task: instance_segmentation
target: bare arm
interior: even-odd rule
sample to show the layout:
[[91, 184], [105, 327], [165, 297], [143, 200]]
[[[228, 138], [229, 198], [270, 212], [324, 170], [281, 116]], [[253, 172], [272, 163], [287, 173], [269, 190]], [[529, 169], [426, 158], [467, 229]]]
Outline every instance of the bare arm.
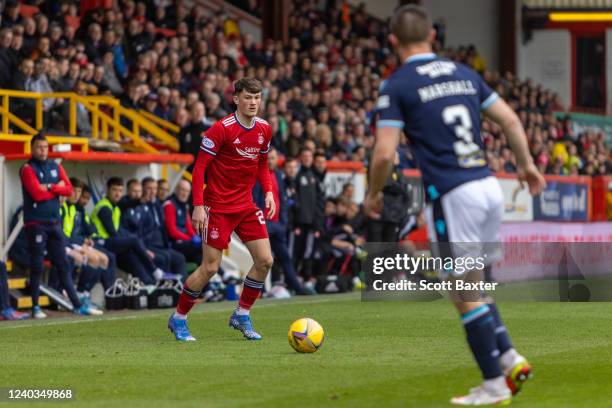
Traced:
[[491, 118], [495, 122], [501, 126], [509, 142], [511, 149], [515, 155], [518, 167], [523, 167], [533, 162], [528, 146], [526, 135], [520, 120], [516, 114], [506, 102], [499, 97], [490, 107], [484, 110], [485, 114]]
[[508, 140], [511, 149], [515, 155], [517, 162], [517, 171], [520, 182], [527, 182], [531, 194], [536, 195], [540, 193], [546, 185], [544, 178], [540, 173], [534, 163], [528, 148], [527, 139], [525, 132], [519, 118], [506, 102], [499, 98], [483, 112], [501, 126]]

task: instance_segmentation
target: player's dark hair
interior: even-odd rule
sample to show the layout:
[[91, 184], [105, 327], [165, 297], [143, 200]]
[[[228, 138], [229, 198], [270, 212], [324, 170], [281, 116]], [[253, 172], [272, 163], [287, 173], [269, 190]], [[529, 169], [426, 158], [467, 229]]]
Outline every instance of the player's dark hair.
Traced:
[[107, 181], [106, 185], [108, 189], [109, 189], [114, 186], [123, 186], [124, 184], [124, 180], [120, 177], [110, 177]]
[[81, 180], [75, 177], [71, 177], [69, 180], [73, 187], [74, 188], [79, 188], [82, 190], [84, 189], [85, 183]]
[[316, 159], [318, 157], [322, 157], [326, 159], [327, 158], [324, 152], [319, 150], [317, 150], [314, 155], [314, 159]]
[[32, 146], [38, 141], [48, 141], [44, 134], [41, 132], [39, 132], [35, 134], [31, 137], [30, 144]]
[[82, 191], [82, 195], [83, 193], [87, 193], [91, 194], [91, 190], [89, 186], [85, 183], [83, 183]]
[[253, 94], [261, 93], [263, 88], [261, 82], [254, 78], [249, 78], [245, 77], [237, 81], [234, 86], [235, 91], [234, 94], [239, 95], [243, 91]]
[[143, 187], [148, 184], [151, 183], [156, 183], [155, 179], [151, 177], [147, 176], [148, 177], [143, 178], [141, 182], [141, 183]]
[[167, 183], [169, 182], [166, 179], [162, 178], [158, 180], [157, 179], [158, 187], [160, 184]]
[[428, 13], [423, 7], [413, 4], [409, 4], [398, 8], [393, 15], [390, 21], [390, 28], [391, 32], [398, 40], [401, 46], [405, 46], [414, 43], [422, 42], [426, 41], [433, 27], [431, 18]]
[[138, 179], [133, 178], [129, 180], [128, 179], [127, 185], [128, 190], [132, 185], [137, 184], [139, 184], [140, 183]]

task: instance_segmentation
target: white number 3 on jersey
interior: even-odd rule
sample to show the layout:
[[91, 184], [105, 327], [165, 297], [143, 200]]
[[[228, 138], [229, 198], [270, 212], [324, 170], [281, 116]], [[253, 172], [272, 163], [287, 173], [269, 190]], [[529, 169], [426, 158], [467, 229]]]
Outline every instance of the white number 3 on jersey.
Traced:
[[445, 108], [442, 112], [442, 118], [444, 123], [449, 126], [454, 126], [454, 131], [456, 136], [459, 140], [453, 143], [453, 147], [459, 163], [460, 167], [471, 167], [482, 166], [486, 164], [482, 150], [474, 141], [474, 135], [472, 131], [473, 125], [468, 109], [465, 105], [453, 105]]

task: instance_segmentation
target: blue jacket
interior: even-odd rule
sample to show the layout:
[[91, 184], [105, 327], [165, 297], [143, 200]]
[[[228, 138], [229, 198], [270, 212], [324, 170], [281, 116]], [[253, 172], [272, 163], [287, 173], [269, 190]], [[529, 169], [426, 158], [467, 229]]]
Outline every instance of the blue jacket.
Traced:
[[[49, 222], [58, 222], [60, 219], [60, 206], [58, 196], [52, 199], [39, 202], [36, 203], [22, 184], [23, 202], [24, 222], [36, 221]], [[33, 169], [40, 184], [57, 184], [60, 180], [59, 166], [54, 160], [47, 160], [43, 162], [35, 159], [31, 159], [25, 164], [29, 164]], [[23, 165], [20, 172], [20, 174], [23, 169]]]
[[[278, 186], [279, 194], [279, 207], [275, 210], [279, 212], [279, 223], [286, 225], [288, 220], [287, 204], [287, 200], [285, 188], [284, 184], [284, 174], [278, 169], [274, 170]], [[253, 199], [256, 205], [266, 213], [265, 202], [265, 196], [259, 183], [260, 182], [256, 182], [253, 191]], [[271, 222], [268, 219], [267, 222]]]

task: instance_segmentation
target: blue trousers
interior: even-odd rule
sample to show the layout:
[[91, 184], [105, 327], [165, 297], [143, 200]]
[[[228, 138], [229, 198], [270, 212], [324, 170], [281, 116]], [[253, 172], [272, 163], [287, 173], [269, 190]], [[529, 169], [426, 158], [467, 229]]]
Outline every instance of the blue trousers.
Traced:
[[7, 309], [11, 307], [10, 303], [8, 283], [8, 277], [6, 268], [4, 263], [0, 261], [0, 311]]
[[271, 246], [273, 252], [276, 260], [279, 260], [282, 268], [287, 286], [296, 291], [301, 291], [302, 289], [297, 277], [297, 275], [291, 258], [289, 254], [286, 235], [286, 227], [282, 224], [268, 221], [267, 224], [268, 233]]
[[184, 255], [178, 251], [168, 248], [158, 248], [149, 246], [147, 249], [155, 253], [155, 257], [154, 262], [156, 266], [167, 272], [178, 274], [185, 278], [187, 276], [186, 271], [186, 260]]
[[94, 244], [94, 248], [105, 254], [108, 258], [108, 268], [102, 271], [101, 281], [105, 290], [112, 286], [116, 279], [116, 270], [117, 262], [115, 254], [108, 250], [104, 246], [97, 244]]
[[197, 263], [199, 266], [202, 262], [202, 247], [194, 245], [191, 241], [173, 241], [172, 244], [172, 248], [177, 251], [184, 255], [185, 259], [189, 262]]
[[30, 270], [30, 287], [33, 306], [38, 305], [40, 290], [40, 284], [44, 271], [44, 267], [43, 263], [45, 248], [47, 251], [49, 260], [56, 270], [60, 281], [61, 286], [67, 293], [70, 300], [75, 308], [79, 308], [81, 305], [76, 292], [68, 262], [65, 248], [67, 244], [64, 234], [59, 223], [42, 223], [25, 226], [25, 230], [30, 254], [31, 265]]
[[152, 275], [156, 268], [154, 262], [149, 258], [142, 240], [134, 236], [127, 236], [125, 237], [112, 237], [105, 239], [104, 247], [115, 254], [117, 259], [117, 263], [119, 267], [127, 272], [132, 274], [139, 278], [143, 283], [148, 285], [156, 283]]

